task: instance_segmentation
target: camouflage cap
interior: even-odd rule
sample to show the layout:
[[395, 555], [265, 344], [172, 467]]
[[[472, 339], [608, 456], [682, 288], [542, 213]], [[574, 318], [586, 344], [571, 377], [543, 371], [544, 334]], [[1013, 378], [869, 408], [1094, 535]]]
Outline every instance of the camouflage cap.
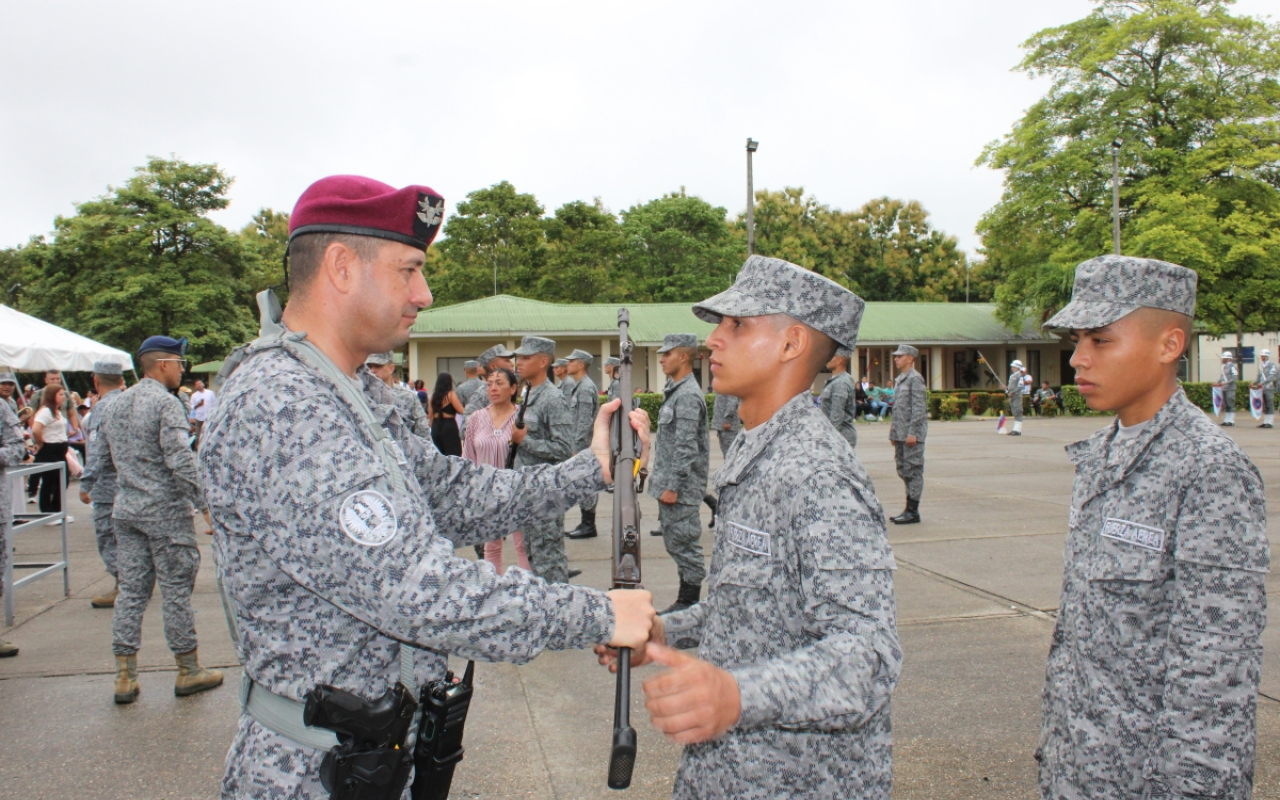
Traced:
[[589, 366], [593, 363], [594, 357], [585, 351], [580, 349], [576, 349], [568, 356], [568, 360], [579, 360], [585, 365]]
[[479, 369], [481, 365], [479, 361], [475, 360], [467, 360], [464, 364], [464, 369], [468, 370], [472, 370]]
[[755, 255], [748, 258], [731, 288], [692, 307], [694, 314], [705, 321], [718, 324], [724, 316], [749, 317], [773, 314], [786, 314], [830, 337], [840, 345], [850, 349], [856, 345], [857, 334], [865, 304], [857, 295], [831, 280], [791, 263], [781, 260]]
[[696, 334], [686, 333], [684, 334], [668, 334], [664, 336], [663, 345], [656, 351], [660, 354], [668, 352], [673, 349], [683, 347], [696, 349], [698, 346], [698, 338]]
[[15, 375], [11, 372], [0, 372], [0, 383], [10, 383], [20, 387], [20, 385]]
[[619, 366], [621, 363], [620, 358], [611, 356], [605, 359], [603, 366], [606, 367], [612, 367]]
[[490, 362], [497, 358], [505, 358], [509, 359], [515, 356], [515, 353], [502, 344], [498, 344], [484, 351], [478, 358], [481, 366], [487, 369]]
[[93, 374], [105, 376], [123, 376], [123, 368], [121, 363], [113, 361], [95, 361], [92, 370]]
[[366, 364], [381, 366], [392, 363], [394, 358], [394, 353], [390, 351], [382, 353], [371, 353], [366, 359]]
[[1193, 270], [1171, 263], [1150, 259], [1113, 255], [1105, 255], [1083, 262], [1076, 268], [1071, 302], [1042, 326], [1046, 328], [1082, 330], [1104, 327], [1143, 307], [1167, 310], [1194, 317], [1196, 301], [1197, 275]]
[[567, 367], [568, 359], [564, 358], [557, 358], [551, 365], [556, 368]]
[[554, 359], [556, 344], [554, 340], [541, 337], [531, 336], [525, 336], [522, 341], [521, 346], [514, 351], [514, 355], [519, 356], [531, 356], [537, 354], [545, 354]]
[[896, 350], [891, 354], [894, 356], [905, 355], [914, 357], [918, 357], [918, 349], [912, 346], [904, 344], [900, 344]]

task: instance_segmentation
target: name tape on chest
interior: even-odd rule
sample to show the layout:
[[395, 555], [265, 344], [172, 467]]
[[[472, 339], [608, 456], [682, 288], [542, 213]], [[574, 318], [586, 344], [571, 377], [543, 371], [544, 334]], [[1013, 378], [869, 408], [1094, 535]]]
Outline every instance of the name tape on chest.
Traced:
[[736, 523], [727, 523], [727, 539], [730, 544], [740, 549], [760, 555], [771, 556], [771, 534], [744, 527]]
[[1101, 536], [1158, 552], [1163, 552], [1166, 538], [1165, 530], [1115, 518], [1106, 518], [1101, 532]]
[[339, 512], [340, 524], [344, 532], [352, 541], [365, 546], [374, 547], [383, 545], [395, 537], [398, 531], [398, 523], [395, 510], [388, 498], [374, 490], [362, 490], [349, 495], [343, 502]]

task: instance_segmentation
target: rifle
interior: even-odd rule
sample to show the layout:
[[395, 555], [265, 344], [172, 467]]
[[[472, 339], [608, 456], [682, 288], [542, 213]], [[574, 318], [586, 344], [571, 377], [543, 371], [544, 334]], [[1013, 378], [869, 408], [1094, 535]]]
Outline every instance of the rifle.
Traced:
[[[632, 399], [633, 342], [629, 338], [629, 311], [623, 308], [618, 311], [620, 342], [620, 363], [616, 372], [619, 383], [619, 396], [623, 401], [613, 418], [611, 431], [612, 473], [614, 478], [613, 541], [612, 553], [613, 589], [641, 589], [640, 528], [640, 512], [637, 500], [639, 467], [638, 438], [629, 421]], [[637, 750], [636, 734], [629, 721], [630, 693], [630, 648], [619, 648], [613, 741], [608, 774], [608, 786], [612, 789], [627, 789], [630, 784]]]
[[[528, 382], [525, 382], [519, 408], [514, 425], [515, 428], [521, 429], [525, 428], [525, 416], [528, 406], [528, 398], [531, 388]], [[506, 462], [506, 469], [513, 469], [519, 445], [512, 442]]]

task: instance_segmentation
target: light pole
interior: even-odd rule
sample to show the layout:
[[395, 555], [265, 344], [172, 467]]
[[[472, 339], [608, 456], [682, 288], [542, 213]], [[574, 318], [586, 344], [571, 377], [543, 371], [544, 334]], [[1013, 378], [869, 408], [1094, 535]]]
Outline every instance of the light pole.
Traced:
[[971, 265], [966, 259], [966, 303], [970, 303], [970, 275]]
[[1113, 246], [1114, 254], [1121, 255], [1120, 223], [1120, 195], [1118, 165], [1118, 158], [1123, 141], [1122, 137], [1116, 137], [1111, 144], [1112, 156], [1112, 206], [1113, 228]]
[[758, 148], [758, 142], [748, 137], [746, 145], [747, 157], [747, 185], [748, 193], [747, 216], [748, 255], [754, 254], [754, 201], [752, 159], [753, 154]]

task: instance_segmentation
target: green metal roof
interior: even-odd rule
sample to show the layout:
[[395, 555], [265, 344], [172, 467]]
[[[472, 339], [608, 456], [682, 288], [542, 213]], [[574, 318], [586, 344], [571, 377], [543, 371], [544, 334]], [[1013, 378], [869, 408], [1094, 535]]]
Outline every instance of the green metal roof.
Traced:
[[[714, 327], [693, 315], [690, 303], [560, 304], [502, 295], [420, 312], [411, 332], [412, 338], [517, 338], [525, 334], [572, 337], [617, 336], [617, 308], [625, 306], [630, 310], [632, 339], [643, 346], [660, 343], [666, 333], [692, 332], [704, 340]], [[1018, 336], [996, 320], [993, 304], [869, 302], [860, 325], [859, 345], [883, 345], [899, 343], [936, 344], [990, 343], [1052, 340], [1052, 336], [1030, 329]]]

